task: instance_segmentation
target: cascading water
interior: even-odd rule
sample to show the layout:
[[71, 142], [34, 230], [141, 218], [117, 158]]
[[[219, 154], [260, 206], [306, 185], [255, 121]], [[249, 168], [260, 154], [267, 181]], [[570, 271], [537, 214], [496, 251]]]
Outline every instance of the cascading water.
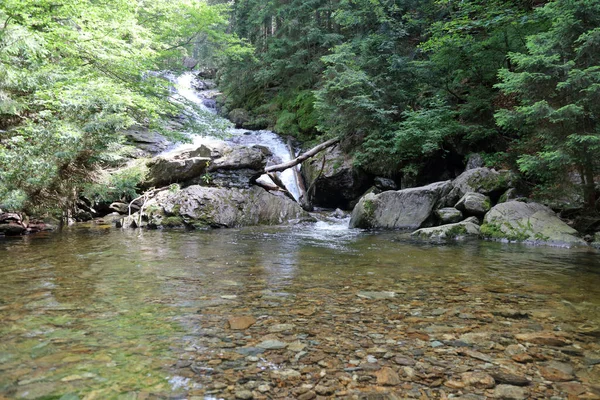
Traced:
[[[292, 158], [288, 149], [282, 138], [272, 131], [264, 130], [253, 130], [229, 128], [223, 138], [216, 137], [209, 134], [202, 136], [198, 135], [193, 137], [191, 144], [181, 144], [170, 151], [178, 151], [184, 148], [198, 147], [202, 143], [221, 141], [232, 144], [249, 146], [260, 145], [268, 148], [273, 155], [267, 165], [272, 165], [289, 161]], [[216, 91], [210, 90], [199, 91], [194, 88], [195, 75], [190, 71], [177, 76], [167, 76], [174, 84], [177, 95], [189, 102], [194, 104], [200, 112], [190, 111], [189, 116], [196, 119], [202, 124], [206, 123], [206, 113], [216, 114], [216, 110], [206, 105]], [[298, 201], [300, 192], [293, 172], [291, 168], [280, 173], [280, 178], [292, 196]], [[259, 179], [272, 183], [268, 176], [264, 175]], [[220, 118], [215, 115], [211, 115], [211, 118]]]

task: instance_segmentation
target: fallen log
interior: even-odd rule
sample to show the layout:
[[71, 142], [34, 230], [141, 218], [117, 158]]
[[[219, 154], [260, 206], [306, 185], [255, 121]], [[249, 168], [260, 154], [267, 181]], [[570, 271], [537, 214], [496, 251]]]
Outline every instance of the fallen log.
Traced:
[[265, 173], [279, 172], [283, 171], [289, 168], [293, 167], [314, 156], [323, 150], [336, 144], [341, 140], [339, 139], [331, 139], [327, 141], [320, 144], [316, 146], [292, 160], [287, 162], [271, 166], [265, 168]]

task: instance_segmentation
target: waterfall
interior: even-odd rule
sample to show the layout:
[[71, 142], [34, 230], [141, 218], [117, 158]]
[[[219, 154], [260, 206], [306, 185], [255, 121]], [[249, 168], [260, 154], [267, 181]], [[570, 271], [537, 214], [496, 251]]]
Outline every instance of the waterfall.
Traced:
[[[183, 147], [198, 146], [203, 143], [218, 141], [222, 141], [226, 143], [249, 146], [256, 145], [260, 145], [269, 149], [273, 155], [268, 161], [268, 165], [274, 165], [292, 160], [288, 147], [281, 137], [272, 131], [266, 130], [253, 130], [228, 128], [226, 138], [219, 138], [209, 135], [193, 137], [192, 145], [188, 144], [182, 144], [174, 150], [179, 150]], [[205, 90], [199, 91], [194, 88], [195, 75], [191, 72], [186, 72], [176, 77], [174, 76], [167, 76], [174, 85], [174, 89], [177, 95], [181, 98], [196, 105], [201, 111], [216, 114], [216, 110], [206, 105], [216, 92], [213, 90]], [[280, 178], [292, 196], [298, 201], [300, 192], [295, 179], [294, 173], [291, 168], [280, 173]], [[198, 122], [205, 123], [207, 119], [200, 113], [192, 111], [188, 114], [192, 118], [198, 119]], [[259, 179], [271, 183], [271, 179], [267, 175], [263, 175]], [[220, 118], [214, 116], [211, 118]]]

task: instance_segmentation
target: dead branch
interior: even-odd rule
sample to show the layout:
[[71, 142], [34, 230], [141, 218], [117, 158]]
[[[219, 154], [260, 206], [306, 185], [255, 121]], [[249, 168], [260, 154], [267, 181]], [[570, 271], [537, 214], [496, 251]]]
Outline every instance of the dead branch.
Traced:
[[304, 153], [292, 160], [284, 163], [271, 166], [265, 168], [265, 173], [280, 172], [297, 165], [309, 158], [314, 156], [323, 150], [334, 145], [338, 143], [340, 139], [332, 139], [318, 145]]

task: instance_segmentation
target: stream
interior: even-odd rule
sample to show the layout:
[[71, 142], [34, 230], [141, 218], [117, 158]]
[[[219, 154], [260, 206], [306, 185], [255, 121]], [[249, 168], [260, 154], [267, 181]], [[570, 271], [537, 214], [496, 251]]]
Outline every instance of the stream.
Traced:
[[[400, 398], [427, 396], [437, 398], [449, 393], [487, 393], [479, 387], [468, 390], [445, 386], [467, 371], [501, 368], [533, 381], [530, 398], [550, 398], [561, 385], [540, 376], [540, 368], [555, 359], [573, 367], [572, 380], [588, 390], [599, 382], [600, 266], [597, 254], [582, 251], [480, 242], [437, 246], [413, 242], [404, 234], [393, 232], [378, 233], [347, 229], [346, 221], [324, 218], [320, 223], [288, 227], [268, 227], [189, 232], [120, 230], [104, 225], [81, 225], [59, 233], [1, 240], [0, 250], [0, 398], [127, 399], [168, 398], [242, 398], [250, 393], [255, 398], [301, 397], [292, 390], [312, 392], [318, 388], [324, 395], [379, 392], [395, 393]], [[549, 332], [557, 338], [551, 345], [518, 343], [514, 336], [526, 332]], [[400, 368], [400, 382], [393, 387], [379, 383], [377, 368]], [[255, 322], [245, 330], [230, 329], [229, 318], [250, 316]], [[522, 364], [511, 359], [512, 352], [532, 360]]]

